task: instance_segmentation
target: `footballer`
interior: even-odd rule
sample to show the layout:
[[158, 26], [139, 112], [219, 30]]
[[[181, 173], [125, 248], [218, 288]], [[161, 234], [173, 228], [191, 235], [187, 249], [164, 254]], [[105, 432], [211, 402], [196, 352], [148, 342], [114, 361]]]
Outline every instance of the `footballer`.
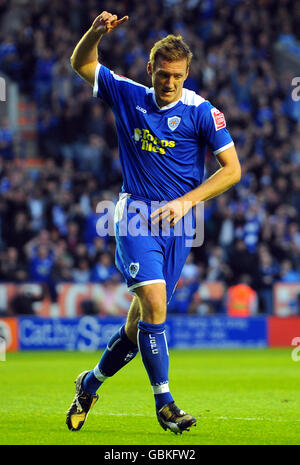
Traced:
[[[123, 275], [129, 289], [134, 295], [125, 324], [111, 338], [99, 362], [94, 369], [79, 374], [76, 380], [76, 394], [68, 411], [66, 422], [70, 430], [79, 430], [85, 422], [89, 411], [98, 399], [97, 392], [102, 383], [133, 359], [139, 350], [152, 388], [157, 418], [163, 429], [168, 429], [177, 434], [196, 424], [196, 418], [177, 407], [169, 387], [169, 356], [165, 331], [167, 308], [191, 247], [187, 245], [187, 233], [174, 234], [175, 225], [193, 211], [197, 204], [221, 194], [239, 181], [241, 176], [241, 169], [233, 141], [227, 129], [224, 115], [208, 101], [183, 86], [189, 72], [192, 56], [190, 48], [180, 36], [169, 35], [154, 44], [147, 65], [147, 71], [152, 81], [151, 88], [118, 75], [98, 61], [98, 46], [103, 37], [129, 20], [128, 15], [120, 19], [115, 15], [103, 10], [75, 47], [71, 59], [72, 68], [93, 87], [93, 96], [106, 102], [114, 112], [119, 145], [119, 154], [123, 177], [123, 184], [115, 214], [116, 264]], [[150, 231], [153, 224], [159, 226], [159, 234], [146, 234], [139, 236], [121, 233], [121, 229], [131, 218], [130, 207], [133, 202], [142, 202], [148, 210], [141, 219], [144, 227]], [[204, 164], [207, 147], [211, 149], [220, 166], [216, 172], [203, 182]], [[170, 235], [162, 235], [162, 223], [170, 225]], [[160, 207], [153, 211], [153, 201], [161, 202]]]

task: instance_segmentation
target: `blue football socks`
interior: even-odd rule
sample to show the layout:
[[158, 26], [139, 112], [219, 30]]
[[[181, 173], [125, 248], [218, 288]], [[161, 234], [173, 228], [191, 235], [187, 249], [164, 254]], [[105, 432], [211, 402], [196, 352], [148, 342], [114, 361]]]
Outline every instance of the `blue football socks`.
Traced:
[[98, 364], [84, 377], [82, 385], [83, 390], [94, 395], [98, 389], [107, 378], [112, 376], [130, 361], [134, 358], [138, 351], [138, 347], [128, 338], [125, 332], [125, 325], [123, 325], [111, 338]]
[[138, 323], [138, 344], [142, 359], [150, 380], [155, 400], [156, 409], [159, 410], [166, 404], [174, 400], [169, 390], [169, 382], [168, 378], [169, 364], [169, 356], [165, 332], [165, 324], [152, 324], [140, 320]]

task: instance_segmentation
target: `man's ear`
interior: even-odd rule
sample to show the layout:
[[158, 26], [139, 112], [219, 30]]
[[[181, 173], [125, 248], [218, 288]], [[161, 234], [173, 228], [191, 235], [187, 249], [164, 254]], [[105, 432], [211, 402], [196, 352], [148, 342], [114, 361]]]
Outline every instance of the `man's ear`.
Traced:
[[186, 75], [185, 80], [186, 80], [189, 74], [190, 68], [190, 67], [189, 65], [186, 72]]
[[151, 77], [152, 75], [152, 66], [150, 61], [148, 61], [147, 66], [147, 72]]

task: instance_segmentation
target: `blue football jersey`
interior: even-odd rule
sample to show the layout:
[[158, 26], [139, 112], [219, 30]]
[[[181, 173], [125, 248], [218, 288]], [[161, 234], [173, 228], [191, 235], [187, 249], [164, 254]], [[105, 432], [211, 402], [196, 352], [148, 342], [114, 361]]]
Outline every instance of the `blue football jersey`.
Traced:
[[194, 92], [184, 88], [180, 100], [160, 108], [156, 102], [154, 90], [124, 77], [116, 74], [103, 65], [98, 64], [96, 69], [93, 95], [102, 99], [109, 105], [114, 113], [118, 137], [120, 162], [122, 167], [123, 179], [122, 191], [132, 194], [139, 198], [159, 201], [176, 199], [195, 188], [202, 183], [206, 151], [209, 145], [215, 156], [233, 145], [233, 141], [226, 127], [224, 115], [209, 102]]

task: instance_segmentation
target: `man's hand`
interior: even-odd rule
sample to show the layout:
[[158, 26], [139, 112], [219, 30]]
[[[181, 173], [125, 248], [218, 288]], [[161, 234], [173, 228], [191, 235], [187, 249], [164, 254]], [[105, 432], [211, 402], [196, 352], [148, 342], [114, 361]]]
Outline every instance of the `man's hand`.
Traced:
[[118, 20], [118, 17], [107, 12], [103, 11], [93, 22], [93, 24], [80, 40], [76, 46], [70, 59], [72, 67], [76, 72], [92, 86], [94, 86], [95, 75], [95, 71], [98, 64], [98, 46], [104, 34], [108, 33], [115, 28], [127, 21], [130, 17], [126, 16]]
[[172, 227], [185, 216], [192, 207], [192, 202], [184, 200], [183, 197], [181, 197], [166, 203], [164, 206], [163, 206], [152, 212], [150, 216], [152, 219], [152, 224], [157, 224], [160, 220], [164, 224], [169, 223]]
[[103, 11], [94, 21], [92, 25], [92, 28], [95, 32], [103, 34], [111, 32], [114, 29], [128, 20], [129, 18], [128, 16], [124, 16], [124, 17], [118, 20], [118, 19], [117, 15], [114, 15], [106, 11]]

